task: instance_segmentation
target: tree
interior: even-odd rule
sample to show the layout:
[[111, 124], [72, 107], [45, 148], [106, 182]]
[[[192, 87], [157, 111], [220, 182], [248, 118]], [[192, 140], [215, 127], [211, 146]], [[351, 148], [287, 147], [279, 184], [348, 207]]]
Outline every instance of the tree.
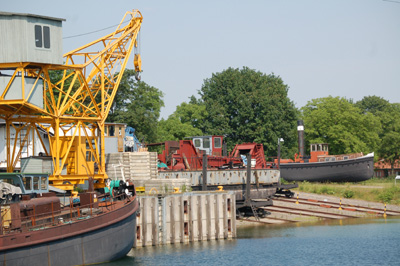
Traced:
[[204, 122], [208, 115], [207, 111], [206, 110], [206, 106], [201, 101], [197, 99], [193, 96], [191, 96], [190, 99], [189, 103], [184, 102], [178, 106], [177, 106], [176, 110], [173, 115], [180, 120], [181, 123], [187, 123], [191, 124], [194, 128], [201, 129], [199, 130], [204, 131]]
[[238, 143], [253, 142], [262, 143], [266, 152], [269, 156], [277, 154], [277, 142], [278, 138], [285, 138], [285, 144], [281, 151], [286, 157], [289, 153], [288, 149], [296, 147], [297, 140], [296, 133], [296, 123], [298, 111], [288, 97], [288, 87], [279, 76], [273, 74], [267, 75], [248, 68], [248, 66], [241, 69], [228, 68], [220, 73], [212, 74], [211, 78], [205, 80], [199, 93], [207, 112], [207, 117], [204, 122], [205, 133], [213, 135], [225, 135], [228, 146], [228, 149], [232, 149], [234, 145]]
[[[72, 70], [69, 69], [65, 70], [49, 70], [48, 72], [51, 84], [55, 85], [56, 86], [49, 90], [47, 90], [46, 95], [47, 99], [51, 99], [53, 96], [56, 103], [57, 102], [59, 101], [59, 97], [61, 97], [60, 102], [64, 101], [65, 95], [66, 94], [60, 93], [59, 87], [60, 88], [69, 88], [74, 79], [74, 75], [71, 75], [71, 76], [67, 78], [62, 82], [61, 81], [64, 77], [65, 76], [63, 75], [68, 76], [72, 73]], [[78, 82], [74, 82], [71, 91], [71, 95], [72, 95], [79, 89], [80, 83]], [[72, 112], [74, 111], [70, 110], [65, 113], [74, 113]], [[54, 93], [52, 95], [51, 97], [50, 90]]]
[[387, 162], [391, 165], [391, 173], [394, 174], [394, 165], [396, 161], [400, 159], [400, 103], [395, 103], [391, 104], [386, 100], [380, 97], [376, 96], [369, 96], [364, 98], [360, 101], [355, 104], [360, 107], [364, 113], [370, 112], [376, 116], [380, 121], [382, 126], [380, 131], [379, 136], [382, 140], [377, 150], [380, 158]]
[[155, 142], [157, 138], [157, 125], [161, 109], [164, 105], [162, 92], [156, 88], [148, 85], [144, 82], [135, 80], [135, 71], [133, 70], [126, 69], [121, 80], [114, 102], [107, 120], [109, 122], [116, 122], [125, 123], [136, 129], [136, 134], [139, 139], [143, 139], [147, 142]]
[[382, 142], [379, 149], [379, 156], [382, 158], [391, 165], [391, 174], [394, 174], [394, 165], [397, 160], [399, 160], [400, 156], [400, 132], [390, 131], [382, 138]]
[[385, 110], [390, 104], [388, 101], [380, 97], [376, 96], [367, 96], [362, 99], [363, 100], [358, 101], [355, 105], [363, 111], [364, 113], [369, 112], [375, 115], [377, 112], [381, 112]]
[[330, 96], [324, 98], [314, 99], [310, 101], [302, 109], [302, 113], [304, 118], [305, 132], [306, 138], [309, 143], [329, 143], [331, 154], [341, 154], [357, 152], [369, 153], [377, 149], [379, 141], [379, 134], [381, 126], [380, 121], [372, 114], [368, 112], [364, 113], [356, 106], [344, 98], [334, 97]]
[[158, 124], [158, 142], [161, 142], [169, 140], [181, 140], [187, 137], [201, 135], [203, 135], [202, 129], [207, 113], [203, 104], [193, 96], [190, 99], [189, 103], [184, 102], [177, 106], [176, 110], [173, 114], [169, 116], [167, 120], [162, 119]]
[[172, 115], [166, 120], [162, 119], [158, 124], [158, 142], [161, 142], [171, 140], [181, 140], [187, 137], [200, 135], [202, 134], [201, 130], [193, 127], [190, 123], [186, 122], [187, 123], [182, 123], [180, 119], [177, 117], [173, 115]]

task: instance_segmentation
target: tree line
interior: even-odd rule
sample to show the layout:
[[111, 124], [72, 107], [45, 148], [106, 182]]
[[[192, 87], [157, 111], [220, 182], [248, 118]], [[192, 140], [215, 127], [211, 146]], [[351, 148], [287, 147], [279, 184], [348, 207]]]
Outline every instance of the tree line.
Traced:
[[176, 107], [176, 111], [166, 119], [159, 119], [161, 109], [164, 105], [162, 91], [134, 78], [135, 71], [131, 70], [125, 71], [109, 116], [107, 121], [125, 123], [135, 128], [138, 138], [147, 143], [161, 142], [169, 140], [178, 140], [197, 135], [224, 135], [229, 151], [235, 144], [250, 142], [263, 143], [267, 158], [277, 156], [277, 139], [283, 138], [284, 142], [281, 148], [282, 156], [291, 159], [297, 151], [297, 120], [303, 119], [305, 127], [306, 148], [312, 143], [328, 143], [332, 154], [340, 154], [358, 152], [368, 153], [373, 152], [379, 157], [392, 164], [400, 157], [400, 103], [391, 103], [387, 100], [377, 96], [365, 96], [362, 100], [355, 102], [350, 99], [330, 96], [311, 100], [298, 110], [288, 96], [289, 86], [285, 84], [281, 77], [272, 73], [268, 75], [246, 67], [242, 68], [229, 68], [218, 73], [213, 73], [210, 78], [205, 79], [198, 93]]

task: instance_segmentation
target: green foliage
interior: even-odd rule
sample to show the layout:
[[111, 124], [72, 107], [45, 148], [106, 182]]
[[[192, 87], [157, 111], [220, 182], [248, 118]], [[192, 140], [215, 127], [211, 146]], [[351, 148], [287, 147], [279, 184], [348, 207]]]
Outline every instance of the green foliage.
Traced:
[[343, 192], [343, 197], [346, 198], [353, 198], [355, 194], [355, 192], [353, 190], [347, 189]]
[[384, 203], [389, 203], [393, 198], [394, 194], [390, 191], [385, 191], [381, 192], [378, 196], [379, 200]]
[[296, 130], [296, 124], [298, 112], [293, 103], [288, 97], [288, 87], [279, 76], [273, 74], [267, 75], [245, 67], [238, 69], [229, 68], [219, 73], [212, 74], [211, 78], [205, 80], [199, 93], [207, 112], [207, 117], [204, 122], [205, 133], [212, 135], [225, 135], [228, 149], [232, 149], [234, 145], [238, 143], [253, 142], [262, 143], [267, 154], [276, 156], [277, 152], [277, 139], [282, 138], [286, 141], [282, 147], [282, 154], [285, 156], [294, 151], [289, 149], [295, 148], [297, 143]]
[[124, 73], [114, 101], [113, 106], [110, 111], [107, 121], [125, 123], [135, 128], [137, 137], [141, 140], [143, 139], [149, 143], [157, 141], [157, 125], [160, 114], [161, 107], [164, 107], [163, 97], [163, 93], [155, 87], [150, 86], [143, 82], [134, 80], [135, 71], [127, 69]]
[[176, 110], [173, 115], [174, 117], [179, 118], [180, 122], [184, 124], [189, 123], [187, 124], [191, 124], [194, 128], [200, 129], [202, 132], [204, 129], [204, 122], [208, 115], [207, 110], [206, 112], [206, 107], [202, 102], [198, 100], [193, 96], [191, 96], [190, 101], [189, 103], [184, 102], [178, 106], [177, 106]]
[[299, 190], [301, 196], [301, 192], [306, 192], [320, 194], [325, 194], [332, 195], [338, 197], [350, 198], [376, 202], [381, 202], [400, 205], [400, 185], [395, 186], [393, 178], [373, 178], [367, 181], [358, 183], [312, 183], [305, 181], [299, 183]]
[[334, 191], [331, 187], [327, 186], [322, 186], [319, 191], [319, 194], [321, 194], [334, 195], [335, 193], [335, 189]]
[[323, 194], [327, 194], [327, 193], [329, 189], [327, 186], [323, 186], [322, 188], [321, 186], [320, 193]]
[[391, 104], [389, 108], [384, 111], [377, 114], [381, 119], [383, 126], [382, 134], [381, 135], [382, 141], [378, 150], [379, 157], [382, 158], [391, 165], [391, 173], [394, 174], [394, 165], [396, 160], [400, 159], [400, 104]]
[[395, 164], [394, 163], [396, 159], [399, 159], [400, 155], [400, 132], [392, 131], [390, 131], [383, 136], [379, 151], [380, 156], [384, 158], [391, 163]]
[[386, 203], [390, 203], [392, 200], [397, 199], [397, 201], [400, 197], [400, 187], [398, 186], [394, 186], [394, 185], [390, 187], [385, 189], [379, 193], [378, 198], [381, 202]]
[[79, 192], [77, 193], [81, 193], [84, 192], [83, 188], [79, 187], [74, 187], [74, 189], [72, 190]]
[[201, 130], [197, 128], [195, 128], [189, 123], [182, 123], [181, 120], [173, 115], [171, 115], [167, 120], [161, 119], [158, 123], [158, 140], [156, 141], [161, 142], [171, 140], [181, 140], [185, 138], [186, 137], [199, 135], [203, 134]]
[[379, 136], [382, 140], [377, 150], [380, 158], [382, 158], [387, 162], [391, 164], [392, 172], [393, 173], [394, 164], [396, 160], [400, 158], [400, 104], [398, 103], [390, 104], [388, 101], [376, 96], [369, 96], [364, 98], [360, 101], [355, 104], [365, 113], [371, 112], [375, 117], [379, 119], [382, 126], [380, 131]]
[[[56, 87], [50, 87], [53, 89], [49, 89], [53, 92], [54, 102], [58, 102], [59, 98], [61, 98], [60, 101], [61, 103], [63, 101], [65, 97], [65, 93], [60, 93], [60, 89], [65, 92], [68, 90], [74, 80], [74, 75], [69, 76], [73, 71], [69, 69], [65, 70], [49, 70], [48, 72], [51, 84]], [[80, 85], [79, 79], [76, 79], [72, 86], [70, 94], [71, 96], [77, 91], [81, 84]], [[47, 91], [46, 94], [47, 101], [52, 102], [52, 97], [49, 91]], [[66, 111], [67, 114], [74, 113], [71, 109]], [[59, 82], [63, 79], [64, 75], [69, 78], [66, 78], [63, 82]], [[76, 104], [75, 104], [77, 108], [80, 105]]]
[[180, 190], [182, 193], [187, 192], [191, 192], [192, 190], [193, 189], [189, 186], [188, 188], [186, 185], [182, 185]]
[[368, 153], [377, 149], [379, 140], [379, 134], [381, 126], [380, 121], [372, 113], [362, 113], [354, 104], [343, 98], [329, 96], [324, 98], [314, 99], [310, 101], [302, 109], [304, 119], [306, 140], [310, 143], [326, 143], [330, 144], [330, 154], [342, 154], [356, 152]]
[[385, 110], [390, 104], [388, 101], [380, 97], [376, 96], [366, 96], [361, 100], [355, 103], [355, 106], [362, 110], [365, 113], [369, 112], [375, 115], [378, 112], [386, 111]]
[[169, 116], [167, 120], [162, 119], [158, 124], [158, 142], [161, 142], [169, 140], [181, 140], [187, 137], [200, 135], [204, 135], [202, 130], [204, 122], [207, 116], [207, 112], [204, 105], [197, 101], [195, 97], [192, 96], [189, 103], [184, 102], [178, 106], [173, 114]]

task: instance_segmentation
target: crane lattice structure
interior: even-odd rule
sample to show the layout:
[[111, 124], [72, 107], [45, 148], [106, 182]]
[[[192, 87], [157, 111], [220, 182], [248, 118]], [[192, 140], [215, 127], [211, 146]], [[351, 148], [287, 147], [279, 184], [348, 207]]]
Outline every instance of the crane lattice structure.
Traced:
[[[18, 140], [21, 147], [25, 145], [28, 135], [33, 131], [39, 137], [38, 127], [46, 130], [49, 136], [50, 150], [46, 149], [43, 140], [40, 140], [47, 155], [52, 157], [54, 170], [49, 179], [54, 186], [64, 189], [71, 190], [75, 184], [83, 184], [90, 176], [97, 180], [95, 187], [104, 187], [104, 182], [107, 177], [105, 166], [105, 137], [104, 126], [123, 74], [132, 51], [138, 46], [138, 35], [143, 18], [138, 10], [127, 12], [114, 32], [64, 55], [65, 65], [46, 64], [29, 62], [15, 63], [0, 63], [0, 70], [14, 71], [12, 76], [0, 98], [0, 119], [4, 119], [6, 123], [7, 151], [7, 172], [13, 172], [23, 150], [17, 148], [17, 140], [11, 145], [10, 127], [14, 127], [15, 133], [14, 139]], [[4, 99], [12, 84], [18, 77], [21, 81], [21, 99]], [[43, 106], [40, 107], [29, 102], [30, 98], [37, 93], [38, 84], [43, 88]], [[137, 74], [141, 71], [141, 59], [139, 54], [135, 54], [134, 59], [135, 70]], [[24, 79], [34, 80], [31, 88], [25, 85]]]

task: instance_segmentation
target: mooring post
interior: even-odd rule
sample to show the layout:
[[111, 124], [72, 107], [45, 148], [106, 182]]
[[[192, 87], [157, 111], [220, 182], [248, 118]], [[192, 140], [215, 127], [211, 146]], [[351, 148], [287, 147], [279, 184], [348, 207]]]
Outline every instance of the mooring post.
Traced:
[[387, 217], [386, 210], [386, 202], [384, 205], [384, 212], [383, 217], [386, 218]]
[[202, 173], [203, 177], [202, 180], [203, 182], [202, 187], [202, 191], [206, 191], [207, 189], [207, 154], [205, 153], [203, 153], [203, 162], [202, 160], [203, 166]]
[[251, 177], [251, 156], [249, 152], [247, 155], [247, 175], [246, 186], [246, 190], [245, 203], [249, 205], [250, 203], [250, 195]]

